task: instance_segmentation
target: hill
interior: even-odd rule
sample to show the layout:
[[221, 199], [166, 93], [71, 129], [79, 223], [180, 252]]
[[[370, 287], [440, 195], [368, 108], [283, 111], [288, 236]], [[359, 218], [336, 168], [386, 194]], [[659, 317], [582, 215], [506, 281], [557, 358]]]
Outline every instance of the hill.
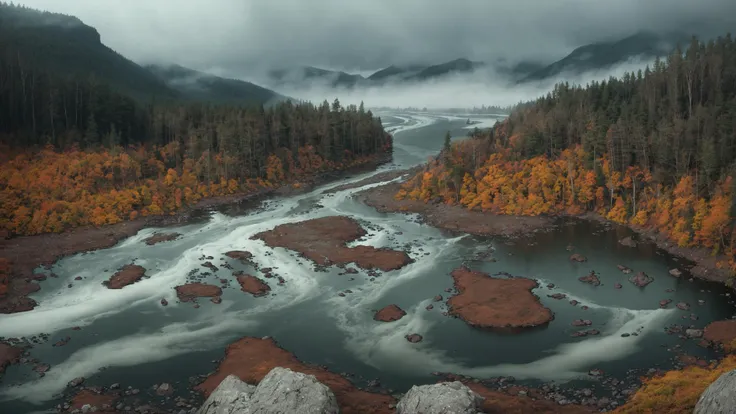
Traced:
[[176, 65], [149, 65], [145, 67], [171, 88], [179, 92], [182, 98], [190, 100], [217, 103], [240, 104], [270, 104], [289, 99], [271, 90], [246, 81], [224, 78]]
[[168, 98], [175, 98], [178, 94], [153, 74], [104, 45], [97, 30], [85, 24], [76, 17], [40, 11], [23, 7], [0, 4], [0, 54], [7, 56], [15, 56], [27, 67], [43, 68], [58, 75], [81, 77], [89, 79], [94, 78], [109, 84], [114, 88], [137, 98], [149, 98], [153, 96]]
[[426, 68], [426, 66], [420, 65], [414, 65], [400, 66], [393, 65], [377, 71], [369, 76], [367, 79], [373, 82], [383, 82], [391, 80], [402, 80], [419, 72]]
[[615, 41], [595, 43], [579, 47], [563, 58], [549, 65], [533, 71], [519, 81], [524, 82], [547, 79], [566, 73], [577, 74], [589, 71], [604, 69], [613, 65], [622, 63], [635, 58], [651, 59], [668, 55], [675, 47], [677, 43], [689, 40], [686, 36], [678, 34], [664, 37], [650, 32], [640, 32], [631, 36]]
[[355, 74], [351, 74], [341, 71], [335, 71], [309, 66], [272, 70], [268, 74], [269, 80], [274, 85], [302, 86], [313, 83], [325, 84], [332, 87], [339, 87], [350, 88], [364, 84], [366, 80], [363, 76]]
[[485, 66], [485, 63], [481, 62], [475, 62], [462, 58], [440, 64], [429, 66], [407, 79], [416, 80], [423, 81], [453, 74], [464, 73], [469, 73]]

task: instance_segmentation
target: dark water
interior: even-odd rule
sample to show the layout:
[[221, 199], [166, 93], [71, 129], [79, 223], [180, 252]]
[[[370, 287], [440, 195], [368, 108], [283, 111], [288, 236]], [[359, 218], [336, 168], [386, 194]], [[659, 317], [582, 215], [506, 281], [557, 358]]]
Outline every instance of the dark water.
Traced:
[[[227, 344], [242, 336], [271, 336], [306, 362], [327, 365], [332, 371], [353, 373], [359, 382], [376, 378], [386, 387], [402, 392], [413, 384], [435, 382], [434, 371], [459, 373], [477, 377], [514, 376], [519, 382], [558, 381], [581, 387], [594, 384], [587, 371], [596, 368], [623, 380], [630, 368], [670, 367], [674, 353], [667, 350], [677, 345], [692, 355], [710, 359], [715, 356], [692, 341], [665, 334], [665, 325], [680, 324], [702, 327], [711, 321], [730, 317], [734, 310], [719, 285], [668, 276], [668, 268], [683, 266], [646, 243], [630, 249], [617, 243], [629, 230], [583, 221], [561, 221], [556, 229], [521, 240], [486, 239], [446, 233], [418, 223], [412, 216], [380, 213], [351, 199], [352, 189], [328, 195], [322, 193], [329, 185], [308, 194], [269, 202], [249, 215], [233, 217], [215, 212], [208, 221], [168, 230], [185, 234], [181, 239], [149, 247], [141, 242], [157, 229], [147, 229], [112, 248], [61, 259], [52, 269], [60, 278], [46, 280], [36, 298], [41, 304], [35, 311], [0, 317], [0, 336], [15, 337], [50, 333], [50, 340], [31, 349], [31, 356], [52, 367], [42, 379], [27, 364], [9, 367], [0, 386], [0, 413], [37, 413], [54, 406], [69, 380], [84, 375], [88, 384], [133, 386], [149, 396], [152, 385], [169, 381], [180, 395], [189, 396], [189, 378], [213, 371]], [[372, 282], [366, 273], [338, 276], [337, 271], [315, 272], [311, 264], [284, 249], [271, 249], [248, 237], [282, 223], [338, 214], [350, 215], [366, 223], [369, 233], [360, 244], [407, 249], [416, 262], [400, 270], [383, 274]], [[503, 271], [540, 280], [542, 287], [535, 291], [556, 316], [548, 326], [513, 335], [472, 329], [459, 320], [442, 316], [445, 306], [437, 303], [432, 311], [424, 310], [434, 297], [453, 284], [448, 272], [462, 264], [492, 274]], [[272, 284], [274, 296], [254, 299], [233, 286], [224, 290], [222, 305], [200, 300], [201, 308], [176, 303], [173, 287], [192, 278], [219, 285], [218, 278], [233, 279], [230, 270], [221, 267], [216, 274], [207, 274], [201, 256], [211, 256], [214, 264], [230, 263], [235, 270], [256, 271], [222, 255], [233, 249], [250, 250], [261, 267], [271, 267], [288, 281], [283, 287]], [[445, 130], [457, 137], [466, 134], [465, 119], [450, 121], [402, 114], [382, 117], [387, 128], [408, 127], [418, 120], [426, 125], [396, 133], [395, 168], [421, 163], [441, 146]], [[132, 260], [146, 268], [149, 278], [118, 291], [107, 290], [101, 284], [113, 271]], [[408, 312], [400, 321], [383, 325], [372, 320], [373, 311], [393, 302]], [[656, 280], [644, 289], [637, 288], [615, 267], [618, 263], [649, 274]], [[571, 321], [589, 318], [600, 336], [573, 339]], [[658, 308], [658, 301], [666, 298], [691, 303], [691, 311]], [[596, 288], [576, 280], [594, 269], [604, 283]], [[568, 245], [590, 259], [584, 263], [570, 263]], [[425, 341], [410, 345], [403, 337], [409, 333], [421, 333]], [[54, 342], [68, 335], [72, 340], [64, 347], [51, 347]], [[478, 260], [479, 256], [493, 250], [494, 263]], [[558, 301], [546, 296], [553, 293], [566, 293], [569, 299]], [[573, 297], [582, 303], [576, 307], [567, 302]], [[166, 297], [170, 304], [163, 308], [158, 301]], [[339, 297], [344, 289], [351, 289], [354, 293]]]

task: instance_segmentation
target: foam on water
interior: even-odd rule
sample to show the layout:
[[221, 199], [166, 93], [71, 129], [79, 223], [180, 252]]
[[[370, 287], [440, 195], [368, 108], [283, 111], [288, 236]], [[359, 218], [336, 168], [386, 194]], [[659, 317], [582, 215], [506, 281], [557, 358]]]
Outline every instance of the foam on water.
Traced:
[[[536, 379], [550, 381], [562, 381], [585, 377], [588, 369], [598, 363], [617, 360], [635, 353], [647, 334], [659, 331], [673, 314], [673, 309], [639, 310], [602, 306], [588, 300], [568, 294], [568, 298], [575, 299], [593, 309], [607, 310], [611, 313], [605, 329], [601, 335], [563, 344], [549, 351], [549, 355], [527, 364], [503, 364], [491, 366], [468, 366], [456, 361], [443, 350], [432, 348], [431, 338], [426, 336], [433, 324], [423, 315], [430, 315], [422, 310], [431, 300], [422, 301], [398, 321], [387, 324], [377, 324], [372, 319], [372, 314], [364, 312], [366, 305], [374, 302], [399, 282], [402, 275], [357, 297], [330, 299], [337, 325], [347, 334], [346, 346], [355, 356], [367, 364], [381, 370], [391, 372], [450, 372], [477, 377], [513, 376], [520, 379]], [[415, 277], [425, 273], [423, 268], [434, 266], [440, 258], [424, 260], [407, 269], [405, 277]], [[425, 336], [424, 341], [418, 344], [410, 344], [403, 336], [416, 332]], [[622, 337], [621, 334], [638, 332], [638, 336]]]
[[130, 366], [163, 360], [181, 354], [223, 346], [234, 337], [233, 331], [238, 331], [255, 326], [255, 322], [242, 320], [234, 315], [230, 316], [210, 314], [193, 322], [170, 324], [155, 332], [141, 333], [89, 346], [74, 353], [62, 363], [52, 367], [42, 378], [16, 386], [4, 389], [0, 395], [6, 399], [20, 399], [33, 403], [39, 403], [51, 399], [66, 388], [68, 382], [77, 377], [89, 377], [104, 367]]

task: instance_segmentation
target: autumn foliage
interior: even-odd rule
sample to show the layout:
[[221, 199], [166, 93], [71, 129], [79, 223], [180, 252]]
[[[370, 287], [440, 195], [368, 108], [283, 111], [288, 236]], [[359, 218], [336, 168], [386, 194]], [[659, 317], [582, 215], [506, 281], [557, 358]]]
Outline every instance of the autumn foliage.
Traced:
[[622, 173], [613, 169], [606, 155], [590, 162], [590, 156], [580, 146], [562, 151], [559, 157], [551, 159], [544, 155], [526, 159], [521, 157], [510, 148], [498, 148], [474, 170], [467, 167], [473, 139], [454, 144], [451, 155], [431, 161], [423, 171], [405, 183], [396, 197], [402, 199], [433, 201], [462, 205], [470, 209], [510, 215], [575, 214], [593, 211], [614, 222], [660, 231], [680, 246], [704, 246], [718, 253], [724, 251], [733, 259], [734, 241], [731, 232], [730, 217], [732, 178], [727, 177], [716, 185], [714, 192], [707, 197], [698, 195], [695, 190], [695, 178], [691, 175], [683, 176], [674, 188], [665, 187], [653, 181], [650, 173], [637, 166], [630, 166]]
[[10, 264], [6, 258], [0, 258], [0, 298], [7, 294], [9, 280], [10, 270]]
[[718, 365], [705, 368], [696, 366], [692, 366], [679, 370], [668, 371], [664, 375], [650, 378], [645, 378], [642, 386], [627, 403], [614, 412], [622, 414], [657, 414], [661, 413], [676, 414], [691, 414], [702, 392], [721, 375], [736, 368], [736, 355], [731, 355], [722, 360]]
[[252, 193], [311, 177], [321, 172], [342, 169], [366, 163], [375, 159], [376, 155], [354, 156], [348, 152], [341, 162], [324, 160], [311, 145], [299, 148], [295, 158], [290, 151], [280, 151], [281, 157], [274, 154], [269, 155], [265, 164], [265, 177], [241, 179], [226, 170], [226, 154], [205, 152], [198, 159], [181, 158], [177, 141], [165, 146], [139, 146], [126, 149], [118, 147], [111, 150], [85, 151], [75, 149], [59, 152], [50, 147], [34, 153], [26, 152], [0, 165], [0, 229], [18, 235], [29, 235], [50, 232], [59, 232], [72, 227], [84, 225], [98, 226], [149, 215], [172, 214], [183, 207], [192, 205], [202, 198], [240, 193]]

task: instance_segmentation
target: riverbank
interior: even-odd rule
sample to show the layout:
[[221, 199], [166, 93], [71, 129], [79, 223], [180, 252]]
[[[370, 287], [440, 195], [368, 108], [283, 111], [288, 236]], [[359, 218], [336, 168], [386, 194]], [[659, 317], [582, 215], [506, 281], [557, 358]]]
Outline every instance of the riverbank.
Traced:
[[[466, 209], [464, 206], [439, 203], [427, 203], [415, 200], [397, 200], [394, 196], [401, 188], [402, 182], [395, 182], [375, 187], [359, 192], [355, 196], [359, 201], [383, 213], [418, 213], [427, 224], [440, 229], [466, 233], [479, 236], [500, 236], [515, 238], [551, 230], [557, 217], [551, 216], [511, 216]], [[721, 283], [733, 289], [733, 277], [728, 270], [719, 265], [725, 258], [721, 256], [714, 256], [710, 250], [698, 247], [681, 247], [657, 231], [639, 226], [627, 225], [637, 236], [638, 241], [648, 241], [671, 255], [693, 262], [687, 269], [690, 274], [701, 279]], [[612, 222], [595, 213], [587, 212], [579, 215], [567, 216], [587, 220], [596, 221], [612, 225], [621, 225]], [[422, 169], [417, 167], [406, 171], [411, 177]]]
[[312, 191], [315, 187], [345, 178], [348, 175], [361, 173], [373, 170], [391, 160], [391, 155], [378, 158], [374, 161], [343, 171], [326, 172], [295, 183], [289, 183], [277, 188], [269, 188], [250, 193], [214, 197], [201, 200], [193, 206], [185, 207], [174, 215], [141, 217], [136, 219], [99, 227], [87, 226], [70, 229], [61, 233], [48, 233], [0, 240], [0, 258], [10, 262], [6, 294], [0, 298], [0, 315], [31, 310], [38, 304], [28, 296], [42, 288], [39, 283], [49, 277], [57, 277], [52, 273], [34, 274], [35, 269], [41, 266], [49, 267], [62, 257], [95, 250], [109, 248], [147, 227], [164, 227], [181, 225], [200, 219], [210, 210], [233, 206], [237, 206], [237, 212], [242, 213], [257, 206], [258, 202], [270, 197], [288, 197]]

